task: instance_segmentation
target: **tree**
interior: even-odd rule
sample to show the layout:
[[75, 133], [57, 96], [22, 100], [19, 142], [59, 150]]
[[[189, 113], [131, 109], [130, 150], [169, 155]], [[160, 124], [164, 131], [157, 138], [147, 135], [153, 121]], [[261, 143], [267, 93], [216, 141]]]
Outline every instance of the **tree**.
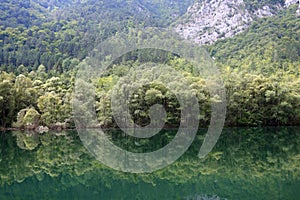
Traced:
[[[13, 85], [9, 78], [6, 76], [9, 74], [3, 73], [1, 74], [0, 75], [1, 79], [0, 80], [0, 120], [0, 126], [5, 127], [10, 126], [15, 116], [14, 112], [15, 108], [15, 103], [13, 93]], [[7, 78], [7, 80], [2, 80], [1, 81], [2, 77]]]
[[62, 119], [62, 105], [63, 107], [62, 101], [55, 92], [49, 92], [40, 97], [39, 96], [37, 105], [41, 114], [41, 121], [44, 125], [49, 126], [50, 126], [56, 123], [57, 122], [61, 122], [65, 119]]
[[40, 118], [40, 114], [35, 109], [31, 107], [31, 108], [22, 109], [22, 110], [18, 112], [17, 118], [17, 122], [12, 125], [15, 127], [29, 129], [35, 129], [39, 124]]

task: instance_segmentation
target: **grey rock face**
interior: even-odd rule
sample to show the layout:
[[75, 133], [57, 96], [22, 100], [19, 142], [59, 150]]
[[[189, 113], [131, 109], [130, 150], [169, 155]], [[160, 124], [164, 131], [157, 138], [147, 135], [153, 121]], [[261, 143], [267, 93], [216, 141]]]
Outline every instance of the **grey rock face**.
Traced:
[[299, 0], [285, 0], [285, 6], [287, 7], [293, 4], [295, 4], [299, 2]]
[[[247, 29], [254, 19], [268, 16], [272, 16], [276, 14], [278, 10], [283, 9], [282, 5], [279, 4], [270, 6], [266, 5], [259, 9], [252, 12], [248, 11], [245, 7], [245, 2], [242, 0], [202, 0], [204, 1], [194, 3], [188, 10], [181, 22], [175, 27], [175, 31], [180, 34], [183, 38], [194, 41], [199, 44], [211, 44], [220, 39], [231, 37], [242, 32]], [[293, 4], [299, 3], [299, 0], [286, 0], [285, 7], [289, 6]], [[300, 7], [297, 12], [300, 13]]]

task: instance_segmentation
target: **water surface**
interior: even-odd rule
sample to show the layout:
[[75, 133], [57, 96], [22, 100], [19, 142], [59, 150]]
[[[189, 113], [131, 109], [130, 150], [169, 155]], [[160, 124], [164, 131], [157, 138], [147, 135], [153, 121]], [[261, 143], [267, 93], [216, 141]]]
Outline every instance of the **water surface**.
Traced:
[[[300, 195], [300, 127], [282, 127], [278, 128], [239, 128], [225, 129], [213, 151], [204, 159], [198, 159], [197, 154], [204, 136], [205, 130], [201, 130], [191, 148], [176, 162], [168, 167], [153, 173], [143, 174], [132, 174], [115, 171], [104, 166], [92, 157], [82, 144], [76, 131], [54, 132], [39, 134], [18, 131], [10, 132], [2, 132], [0, 136], [0, 199], [113, 199], [226, 199], [289, 199], [299, 199]], [[151, 141], [139, 141], [125, 137], [117, 130], [110, 134], [116, 145], [133, 151], [148, 152], [166, 144], [175, 133], [171, 131], [164, 131], [168, 134], [160, 134], [164, 139], [155, 138]]]

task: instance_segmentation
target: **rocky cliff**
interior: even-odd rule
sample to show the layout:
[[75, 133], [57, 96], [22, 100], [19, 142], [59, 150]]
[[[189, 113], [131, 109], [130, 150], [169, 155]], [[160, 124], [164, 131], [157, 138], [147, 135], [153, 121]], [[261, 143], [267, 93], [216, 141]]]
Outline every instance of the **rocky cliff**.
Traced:
[[[299, 0], [273, 1], [273, 4], [267, 3], [264, 5], [255, 5], [246, 0], [203, 0], [201, 1], [196, 1], [188, 10], [180, 22], [176, 25], [175, 29], [183, 38], [191, 40], [199, 44], [211, 44], [220, 39], [231, 37], [242, 32], [257, 18], [275, 15], [280, 10], [294, 4], [299, 4]], [[296, 13], [300, 14], [300, 6]]]

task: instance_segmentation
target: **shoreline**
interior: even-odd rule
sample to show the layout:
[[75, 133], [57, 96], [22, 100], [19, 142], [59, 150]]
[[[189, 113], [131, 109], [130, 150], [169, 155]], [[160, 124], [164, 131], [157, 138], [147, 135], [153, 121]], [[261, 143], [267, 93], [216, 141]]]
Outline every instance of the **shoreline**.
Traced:
[[[63, 131], [72, 131], [90, 129], [90, 130], [97, 129], [108, 130], [117, 129], [121, 129], [117, 127], [95, 127], [79, 128], [73, 127], [75, 128], [68, 128], [62, 129], [58, 128], [49, 128], [48, 126], [48, 131], [45, 132], [52, 131], [60, 132]], [[240, 128], [267, 128], [286, 127], [299, 127], [300, 125], [267, 125], [263, 126], [224, 126], [224, 129], [231, 128], [229, 129]], [[0, 127], [0, 132], [11, 131], [16, 131], [35, 132], [40, 132], [34, 129], [15, 128], [11, 127], [7, 128]], [[164, 130], [176, 130], [179, 128], [173, 127], [165, 127], [161, 129]], [[200, 127], [197, 129], [208, 129], [208, 127]], [[43, 130], [42, 132], [44, 132]]]
[[[0, 131], [25, 131], [40, 132], [38, 131], [37, 131], [34, 129], [16, 128], [11, 128], [13, 127], [7, 128], [0, 127]], [[48, 129], [48, 131], [58, 131], [73, 130], [77, 130], [76, 128], [72, 128], [60, 129], [56, 129], [47, 127]]]

